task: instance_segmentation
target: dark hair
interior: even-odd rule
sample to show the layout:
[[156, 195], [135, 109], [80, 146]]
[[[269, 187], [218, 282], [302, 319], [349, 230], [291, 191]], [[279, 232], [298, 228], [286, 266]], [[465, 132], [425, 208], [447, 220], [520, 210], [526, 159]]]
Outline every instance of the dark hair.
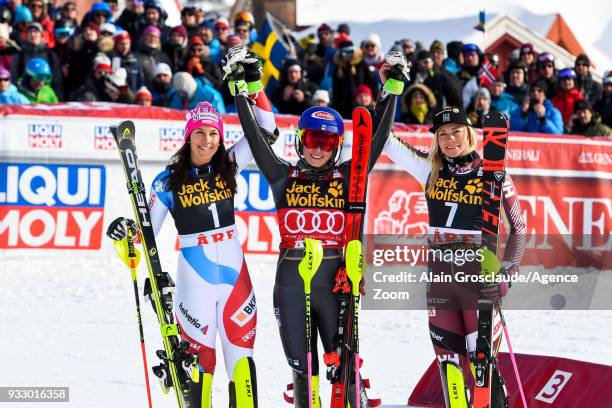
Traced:
[[[169, 173], [166, 179], [167, 183], [167, 191], [178, 191], [180, 185], [188, 181], [192, 166], [190, 159], [190, 141], [188, 140], [170, 159], [170, 164], [168, 165]], [[235, 178], [237, 171], [237, 165], [230, 157], [223, 143], [221, 142], [216, 153], [213, 156], [210, 163], [214, 172], [220, 175], [221, 179], [226, 183], [228, 188], [235, 194], [237, 186]]]

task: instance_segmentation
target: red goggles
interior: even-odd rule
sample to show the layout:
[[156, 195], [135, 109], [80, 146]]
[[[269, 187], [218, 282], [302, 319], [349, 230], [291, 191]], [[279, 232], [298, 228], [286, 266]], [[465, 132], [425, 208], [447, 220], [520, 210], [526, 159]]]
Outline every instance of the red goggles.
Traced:
[[301, 141], [304, 146], [311, 149], [315, 149], [318, 147], [320, 147], [322, 151], [331, 152], [338, 149], [340, 142], [340, 138], [338, 134], [319, 130], [315, 130], [305, 129], [301, 136]]

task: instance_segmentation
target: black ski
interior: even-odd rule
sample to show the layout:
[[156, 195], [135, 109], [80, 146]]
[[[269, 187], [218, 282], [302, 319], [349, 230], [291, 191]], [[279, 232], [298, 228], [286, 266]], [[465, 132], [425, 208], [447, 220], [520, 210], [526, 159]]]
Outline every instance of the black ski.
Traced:
[[174, 284], [169, 274], [162, 271], [146, 198], [146, 193], [138, 163], [135, 141], [135, 128], [132, 121], [123, 121], [116, 127], [110, 128], [116, 141], [127, 181], [127, 187], [140, 231], [141, 241], [149, 275], [145, 283], [145, 297], [151, 301], [161, 329], [164, 350], [157, 350], [156, 355], [162, 360], [159, 365], [152, 368], [153, 372], [159, 379], [163, 390], [167, 393], [170, 388], [174, 389], [177, 403], [179, 408], [189, 408], [190, 404], [188, 396], [189, 381], [199, 381], [193, 369], [197, 365], [195, 357], [187, 351], [189, 343], [180, 341], [178, 325], [174, 323], [172, 304], [172, 296]]
[[[482, 246], [494, 253], [498, 254], [498, 242], [500, 213], [503, 193], [502, 187], [505, 177], [505, 162], [509, 123], [505, 115], [498, 112], [492, 111], [483, 118], [483, 132], [484, 136], [483, 151], [483, 174], [484, 188], [482, 192]], [[496, 302], [486, 299], [478, 299], [479, 324], [475, 352], [473, 357], [475, 376], [474, 408], [491, 408], [492, 376], [497, 362], [492, 350], [493, 342], [493, 320], [495, 312], [499, 306]]]

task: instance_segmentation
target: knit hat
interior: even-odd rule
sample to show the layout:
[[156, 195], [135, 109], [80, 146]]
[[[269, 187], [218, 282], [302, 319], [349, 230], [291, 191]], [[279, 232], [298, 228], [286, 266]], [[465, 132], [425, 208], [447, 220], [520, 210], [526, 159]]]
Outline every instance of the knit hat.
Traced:
[[161, 32], [159, 28], [153, 25], [150, 25], [146, 27], [143, 32], [143, 36], [147, 37], [146, 36], [151, 34], [156, 36], [159, 37], [161, 36]]
[[446, 47], [448, 56], [453, 59], [457, 60], [462, 52], [463, 44], [461, 41], [452, 41], [447, 43]]
[[332, 28], [327, 24], [325, 23], [323, 23], [318, 27], [317, 32], [319, 32], [326, 31], [333, 32]]
[[462, 107], [456, 106], [448, 106], [438, 110], [433, 114], [432, 121], [432, 127], [428, 130], [432, 133], [435, 133], [438, 128], [444, 125], [449, 124], [460, 124], [468, 126], [471, 126], [464, 111]]
[[27, 6], [21, 6], [15, 7], [14, 16], [14, 24], [17, 24], [31, 21], [33, 20], [31, 12]]
[[223, 123], [219, 114], [213, 106], [208, 102], [200, 102], [197, 106], [189, 111], [186, 116], [187, 122], [184, 131], [185, 142], [189, 138], [190, 134], [196, 129], [202, 126], [210, 126], [218, 130], [221, 137], [221, 142], [223, 142]]
[[350, 26], [346, 23], [341, 23], [340, 25], [339, 23], [337, 30], [335, 30], [339, 33], [343, 33], [347, 35], [350, 35]]
[[108, 91], [114, 92], [116, 93], [120, 93], [120, 88], [127, 86], [127, 72], [125, 68], [119, 68], [107, 77], [105, 81], [105, 85]]
[[0, 67], [0, 77], [3, 78], [9, 78], [10, 81], [11, 76], [10, 71], [3, 67]]
[[521, 46], [520, 53], [521, 56], [527, 54], [536, 54], [534, 50], [534, 48], [533, 44], [529, 43], [526, 43]]
[[229, 36], [228, 37], [226, 41], [228, 47], [236, 46], [238, 45], [242, 45], [242, 40], [239, 36], [234, 34]]
[[368, 94], [371, 98], [372, 96], [372, 92], [370, 88], [366, 85], [364, 84], [360, 84], [362, 85], [359, 85], [355, 88], [354, 97], [356, 99], [358, 95], [359, 95], [363, 93]]
[[43, 28], [41, 24], [37, 22], [33, 21], [34, 22], [30, 22], [27, 26], [27, 30], [29, 31], [31, 29], [35, 29], [42, 33], [43, 32]]
[[173, 27], [170, 32], [170, 36], [175, 33], [179, 33], [182, 37], [187, 38], [187, 32], [186, 28], [182, 25], [178, 25], [178, 26]]
[[435, 50], [440, 50], [440, 51], [444, 52], [444, 46], [442, 42], [438, 40], [434, 40], [431, 45], [430, 48], [430, 52], [432, 52]]
[[331, 102], [330, 101], [329, 93], [327, 90], [319, 89], [313, 94], [312, 100], [313, 102], [318, 101], [323, 101], [327, 103]]
[[87, 28], [88, 28], [95, 31], [99, 36], [100, 32], [98, 25], [92, 22], [87, 22], [89, 23], [85, 24], [84, 29]]
[[424, 61], [430, 59], [431, 61], [432, 57], [431, 52], [425, 49], [423, 49], [417, 53], [417, 61]]
[[93, 71], [101, 70], [105, 70], [109, 72], [109, 73], [112, 72], [112, 68], [111, 61], [105, 54], [101, 53], [97, 54], [93, 61]]
[[205, 44], [203, 40], [199, 35], [195, 35], [189, 39], [188, 46], [190, 47], [194, 45], [203, 45]]
[[229, 21], [225, 18], [221, 18], [217, 20], [214, 27], [216, 28], [214, 29], [225, 28], [229, 29], [230, 27]]
[[165, 63], [159, 63], [155, 66], [154, 73], [154, 77], [155, 77], [161, 74], [166, 74], [170, 76], [171, 79], [172, 77], [172, 71], [169, 65]]
[[374, 44], [378, 47], [380, 48], [381, 46], [381, 40], [379, 35], [375, 33], [370, 33], [363, 42], [364, 45], [370, 43]]
[[197, 83], [191, 74], [187, 72], [178, 72], [173, 76], [172, 83], [173, 87], [178, 91], [176, 92], [182, 92], [186, 95], [189, 102], [193, 97], [197, 88]]
[[129, 32], [124, 30], [125, 31], [120, 31], [114, 34], [113, 37], [113, 38], [115, 45], [125, 40], [131, 40], [131, 38]]
[[116, 33], [116, 27], [114, 24], [108, 23], [104, 23], [100, 25], [99, 29], [101, 33], [107, 32], [113, 35]]
[[146, 86], [142, 86], [136, 93], [135, 95], [135, 99], [145, 99], [151, 101], [152, 101], [152, 95], [151, 93]]
[[576, 113], [581, 110], [588, 110], [592, 112], [593, 111], [591, 103], [588, 100], [584, 99], [579, 99], [575, 101], [574, 106], [574, 113]]
[[336, 39], [335, 42], [335, 48], [339, 49], [344, 48], [349, 48], [353, 47], [353, 43], [351, 39], [348, 34], [342, 33], [340, 33]]
[[490, 101], [491, 100], [491, 96], [489, 91], [488, 89], [484, 87], [480, 87], [477, 92], [476, 95], [476, 96], [480, 95], [484, 97], [486, 99]]

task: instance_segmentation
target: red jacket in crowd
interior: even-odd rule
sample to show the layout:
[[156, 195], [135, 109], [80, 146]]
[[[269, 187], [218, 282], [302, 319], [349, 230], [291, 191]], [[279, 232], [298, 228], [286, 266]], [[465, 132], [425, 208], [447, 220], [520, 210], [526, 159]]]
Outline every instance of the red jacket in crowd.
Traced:
[[561, 112], [563, 119], [564, 125], [569, 125], [570, 119], [573, 113], [575, 100], [584, 99], [584, 97], [581, 91], [575, 88], [569, 91], [565, 91], [560, 88], [558, 92], [551, 100], [554, 106]]

